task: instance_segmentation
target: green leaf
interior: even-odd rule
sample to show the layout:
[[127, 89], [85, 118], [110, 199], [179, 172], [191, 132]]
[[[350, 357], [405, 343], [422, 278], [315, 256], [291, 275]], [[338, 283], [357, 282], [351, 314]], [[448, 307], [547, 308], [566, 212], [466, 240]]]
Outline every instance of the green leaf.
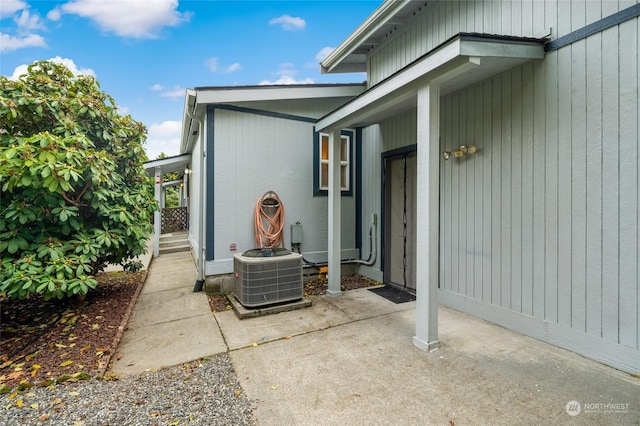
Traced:
[[58, 188], [59, 184], [59, 183], [56, 179], [52, 179], [49, 185], [48, 186], [48, 190], [51, 192], [56, 192]]
[[18, 251], [19, 247], [19, 243], [18, 242], [16, 239], [13, 239], [8, 242], [8, 251], [10, 254], [14, 254]]
[[24, 175], [21, 180], [21, 182], [23, 186], [27, 186], [31, 185], [32, 179], [30, 175]]

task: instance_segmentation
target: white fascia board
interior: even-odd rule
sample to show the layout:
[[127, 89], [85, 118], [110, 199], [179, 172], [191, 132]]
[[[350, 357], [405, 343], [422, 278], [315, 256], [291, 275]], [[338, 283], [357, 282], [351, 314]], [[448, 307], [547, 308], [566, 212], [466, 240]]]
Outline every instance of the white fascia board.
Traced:
[[193, 127], [198, 128], [198, 123], [193, 123], [192, 120], [187, 113], [187, 109], [193, 113], [196, 102], [196, 91], [192, 89], [186, 89], [184, 107], [183, 111], [182, 126], [180, 150], [180, 154], [186, 153], [190, 153], [193, 147], [192, 137]]
[[212, 89], [203, 88], [197, 90], [197, 104], [204, 104], [229, 103], [240, 102], [263, 101], [293, 100], [321, 98], [344, 97], [353, 97], [362, 93], [365, 88], [365, 84], [357, 85], [337, 85], [330, 85], [288, 86], [239, 87], [220, 88]]
[[147, 172], [147, 176], [154, 176], [156, 168], [162, 170], [162, 174], [170, 173], [179, 171], [184, 169], [190, 164], [191, 160], [191, 153], [186, 153], [186, 154], [149, 161], [144, 163], [144, 167]]
[[392, 18], [397, 10], [401, 10], [406, 4], [410, 3], [410, 0], [387, 0], [382, 4], [353, 32], [321, 62], [321, 73], [329, 73], [336, 71], [336, 67], [342, 63], [353, 51], [359, 47], [364, 40]]
[[358, 117], [369, 114], [376, 109], [387, 108], [394, 103], [407, 97], [407, 93], [415, 89], [414, 84], [425, 79], [443, 82], [482, 64], [482, 57], [531, 60], [544, 58], [544, 49], [543, 44], [503, 42], [492, 40], [483, 41], [467, 40], [458, 37], [450, 42], [389, 78], [380, 83], [338, 109], [321, 118], [316, 125], [316, 130], [321, 131], [336, 127], [347, 127], [358, 120]]
[[442, 48], [410, 67], [391, 78], [379, 84], [360, 96], [339, 109], [320, 119], [316, 125], [316, 130], [321, 131], [333, 127], [342, 127], [341, 120], [347, 120], [358, 112], [364, 109], [373, 103], [389, 96], [400, 89], [432, 72], [441, 66], [451, 61], [460, 56], [460, 39], [456, 39]]

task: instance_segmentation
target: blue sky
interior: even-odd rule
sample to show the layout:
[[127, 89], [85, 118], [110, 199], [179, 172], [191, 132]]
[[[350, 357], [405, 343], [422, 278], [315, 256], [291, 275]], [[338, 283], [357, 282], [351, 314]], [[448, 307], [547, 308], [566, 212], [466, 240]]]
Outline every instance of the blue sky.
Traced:
[[354, 82], [364, 81], [364, 74], [347, 74], [325, 75], [319, 73], [319, 62], [369, 16], [382, 1], [350, 1], [325, 0], [315, 1], [274, 1], [82, 0], [60, 1], [32, 0], [0, 0], [0, 74], [9, 77], [16, 76], [34, 61], [56, 58], [77, 73], [89, 73], [97, 78], [103, 90], [112, 95], [120, 109], [148, 127], [147, 153], [152, 160], [161, 152], [171, 155], [178, 155], [180, 123], [182, 116], [185, 89], [202, 86], [220, 86], [270, 84]]

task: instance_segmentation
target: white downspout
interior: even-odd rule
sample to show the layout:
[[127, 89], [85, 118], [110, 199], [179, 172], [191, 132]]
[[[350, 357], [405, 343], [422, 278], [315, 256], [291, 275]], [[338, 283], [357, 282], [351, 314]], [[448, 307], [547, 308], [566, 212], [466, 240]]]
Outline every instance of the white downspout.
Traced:
[[196, 292], [202, 291], [205, 279], [206, 248], [205, 237], [205, 225], [204, 220], [206, 205], [206, 186], [205, 155], [204, 127], [203, 122], [200, 118], [195, 115], [197, 104], [194, 104], [194, 112], [192, 113], [185, 107], [185, 111], [190, 118], [198, 123], [198, 133], [200, 140], [200, 169], [201, 181], [199, 186], [200, 190], [199, 198], [200, 206], [200, 210], [198, 213], [198, 246], [200, 252], [197, 258], [197, 268], [198, 276], [193, 291]]

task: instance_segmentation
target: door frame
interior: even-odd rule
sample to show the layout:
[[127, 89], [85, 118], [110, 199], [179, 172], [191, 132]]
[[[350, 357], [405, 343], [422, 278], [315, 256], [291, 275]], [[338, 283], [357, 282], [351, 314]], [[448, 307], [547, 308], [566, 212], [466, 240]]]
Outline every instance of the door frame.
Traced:
[[417, 144], [413, 144], [383, 152], [381, 154], [381, 206], [380, 210], [381, 214], [381, 248], [380, 265], [383, 276], [383, 282], [387, 285], [392, 285], [390, 279], [390, 270], [388, 263], [390, 256], [386, 253], [388, 249], [387, 244], [390, 232], [389, 207], [387, 204], [387, 190], [386, 186], [387, 182], [387, 172], [386, 168], [389, 161], [400, 158], [413, 153], [417, 153]]

